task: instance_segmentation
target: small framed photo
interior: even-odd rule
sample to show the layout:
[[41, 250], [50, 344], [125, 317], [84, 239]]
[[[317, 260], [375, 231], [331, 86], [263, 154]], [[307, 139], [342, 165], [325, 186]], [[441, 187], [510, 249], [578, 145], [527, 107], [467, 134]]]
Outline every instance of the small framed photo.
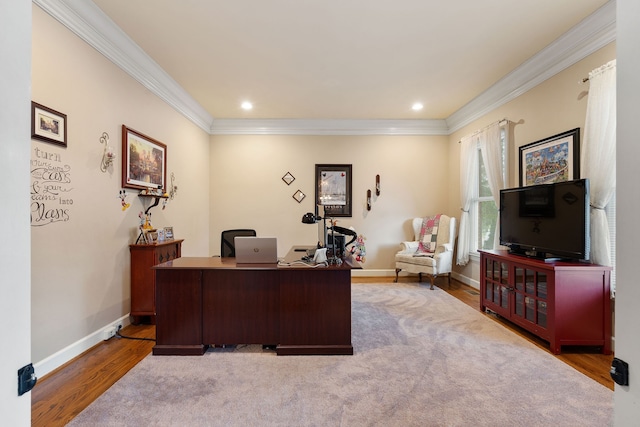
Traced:
[[519, 161], [520, 177], [519, 182], [521, 187], [532, 185], [567, 181], [579, 178], [580, 174], [579, 168], [580, 164], [579, 158], [580, 150], [580, 128], [577, 128], [519, 147], [520, 156]]
[[54, 110], [32, 101], [31, 103], [32, 109], [31, 138], [38, 139], [50, 143], [67, 147], [67, 115]]
[[288, 185], [290, 185], [295, 179], [295, 177], [289, 172], [287, 172], [282, 178], [283, 181]]
[[174, 239], [173, 228], [174, 227], [164, 227], [164, 239], [166, 240], [170, 240]]
[[132, 129], [122, 124], [122, 188], [131, 188], [150, 191], [164, 190], [166, 186], [167, 149], [166, 145], [154, 139]]
[[299, 203], [303, 201], [303, 200], [306, 196], [301, 190], [297, 190], [292, 197]]
[[153, 244], [153, 240], [152, 239], [151, 234], [147, 229], [143, 229], [141, 230], [142, 234], [142, 239], [141, 239], [143, 244]]

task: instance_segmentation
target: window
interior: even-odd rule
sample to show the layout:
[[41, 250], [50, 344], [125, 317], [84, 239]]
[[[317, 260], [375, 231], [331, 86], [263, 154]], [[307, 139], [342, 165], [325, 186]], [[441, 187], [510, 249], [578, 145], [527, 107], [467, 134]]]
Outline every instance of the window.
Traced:
[[[472, 202], [470, 213], [470, 219], [472, 236], [476, 236], [472, 241], [471, 252], [476, 252], [481, 249], [493, 249], [495, 240], [498, 232], [497, 227], [499, 213], [490, 188], [485, 166], [478, 146], [478, 182], [477, 197]], [[500, 140], [502, 155], [502, 181], [507, 183], [507, 135], [506, 128], [502, 127], [500, 131]]]

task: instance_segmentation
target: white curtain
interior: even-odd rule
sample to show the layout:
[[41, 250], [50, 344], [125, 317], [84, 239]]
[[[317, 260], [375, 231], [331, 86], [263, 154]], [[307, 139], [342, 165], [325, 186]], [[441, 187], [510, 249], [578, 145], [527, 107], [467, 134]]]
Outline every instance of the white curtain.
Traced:
[[583, 178], [589, 178], [590, 184], [591, 223], [590, 227], [591, 235], [591, 261], [597, 264], [611, 266], [610, 241], [609, 229], [604, 209], [614, 193], [616, 185], [616, 61], [614, 60], [593, 71], [589, 74], [589, 90], [584, 134], [581, 153], [581, 174]]
[[[503, 159], [503, 151], [501, 141], [501, 125], [497, 122], [482, 130], [479, 135], [479, 145], [488, 182], [496, 206], [499, 210], [500, 189], [505, 189]], [[493, 249], [499, 249], [498, 216], [495, 228], [496, 232], [494, 236]]]
[[457, 265], [465, 265], [468, 263], [472, 239], [471, 232], [472, 228], [469, 219], [469, 211], [472, 201], [477, 198], [478, 186], [478, 162], [477, 135], [472, 135], [461, 138], [460, 159], [460, 194], [461, 212], [456, 261]]

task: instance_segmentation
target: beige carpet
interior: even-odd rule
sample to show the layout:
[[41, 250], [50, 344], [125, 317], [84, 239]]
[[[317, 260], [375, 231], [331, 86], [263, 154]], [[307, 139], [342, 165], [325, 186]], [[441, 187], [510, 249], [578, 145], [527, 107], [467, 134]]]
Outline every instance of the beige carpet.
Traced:
[[279, 356], [256, 345], [220, 350], [211, 350], [201, 357], [149, 356], [71, 422], [70, 426], [173, 426], [194, 425], [217, 426], [572, 426], [609, 426], [612, 419], [612, 391], [590, 379], [439, 289], [431, 291], [427, 285], [409, 284], [353, 284], [352, 289], [352, 328], [354, 356]]

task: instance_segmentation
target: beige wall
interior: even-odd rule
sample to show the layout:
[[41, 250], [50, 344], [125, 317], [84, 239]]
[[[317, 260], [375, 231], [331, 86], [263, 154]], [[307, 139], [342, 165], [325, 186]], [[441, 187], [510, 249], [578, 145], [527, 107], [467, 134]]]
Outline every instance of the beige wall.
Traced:
[[[84, 338], [128, 313], [130, 309], [129, 245], [135, 239], [139, 212], [149, 204], [137, 197], [138, 190], [128, 190], [129, 210], [123, 211], [118, 197], [121, 186], [121, 125], [124, 124], [167, 144], [168, 173], [175, 172], [178, 195], [164, 210], [159, 206], [151, 210], [154, 227], [173, 225], [176, 237], [184, 238], [183, 255], [202, 255], [208, 253], [209, 201], [209, 136], [150, 92], [40, 9], [33, 6], [32, 100], [68, 115], [68, 144], [66, 148], [35, 140], [31, 141], [31, 159], [41, 162], [40, 167], [69, 167], [70, 182], [62, 196], [73, 204], [60, 205], [56, 200], [47, 202], [47, 209], [68, 209], [68, 220], [32, 227], [32, 350], [35, 363]], [[103, 147], [99, 142], [102, 132], [107, 132], [117, 157], [113, 166], [104, 174], [99, 169]]]
[[[394, 255], [402, 241], [411, 237], [410, 218], [440, 212], [447, 213], [447, 206], [451, 206], [449, 190], [440, 178], [447, 176], [449, 160], [448, 138], [444, 136], [213, 136], [211, 148], [211, 223], [210, 248], [211, 254], [220, 254], [220, 231], [232, 228], [255, 228], [260, 236], [277, 236], [279, 255], [284, 255], [293, 244], [316, 244], [318, 232], [317, 227], [300, 223], [303, 214], [314, 210], [315, 164], [351, 164], [353, 172], [353, 217], [339, 219], [338, 225], [345, 227], [353, 226], [357, 232], [365, 236], [367, 252], [364, 269], [377, 274], [388, 274], [394, 267]], [[371, 189], [373, 194], [372, 211], [366, 211], [366, 189]], [[280, 178], [288, 171], [297, 179], [288, 187]], [[376, 174], [381, 175], [381, 194], [376, 198], [374, 188]], [[299, 189], [308, 196], [299, 204], [291, 197]]]
[[[588, 84], [580, 84], [583, 78], [588, 76], [589, 72], [615, 58], [615, 43], [611, 43], [593, 54], [506, 104], [450, 135], [450, 172], [449, 176], [452, 183], [456, 183], [451, 188], [452, 193], [450, 211], [460, 212], [459, 189], [460, 176], [459, 159], [459, 143], [460, 138], [503, 118], [507, 118], [516, 123], [513, 129], [510, 151], [510, 187], [518, 187], [518, 159], [519, 147], [556, 134], [579, 127], [583, 133], [586, 113]], [[475, 260], [464, 267], [456, 266], [454, 271], [464, 278], [471, 280], [470, 284], [475, 286], [479, 277], [479, 266]]]

